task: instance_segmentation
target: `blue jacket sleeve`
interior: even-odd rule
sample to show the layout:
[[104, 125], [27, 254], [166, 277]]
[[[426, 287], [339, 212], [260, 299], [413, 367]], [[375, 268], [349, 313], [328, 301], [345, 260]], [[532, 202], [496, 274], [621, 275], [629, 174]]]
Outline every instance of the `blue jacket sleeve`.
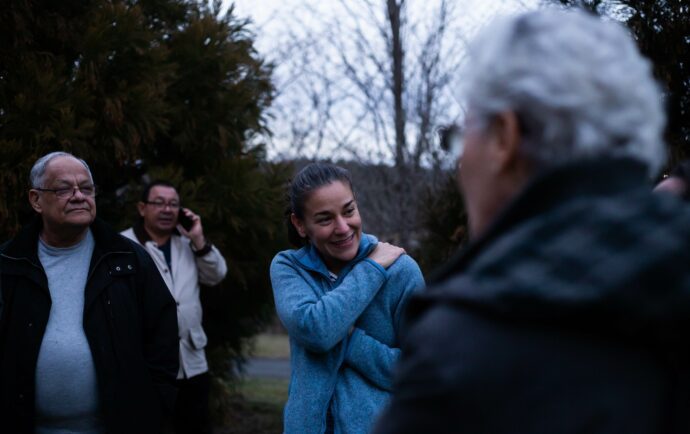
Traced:
[[345, 362], [381, 389], [388, 391], [392, 391], [392, 368], [397, 362], [400, 356], [400, 348], [391, 347], [366, 334], [362, 329], [355, 328], [349, 340]]
[[[355, 328], [350, 337], [346, 354], [345, 362], [381, 389], [392, 392], [392, 385], [393, 371], [400, 357], [401, 352], [399, 348], [389, 346], [369, 335], [363, 330], [359, 328]], [[390, 277], [386, 285], [391, 285], [395, 288], [403, 288], [396, 292], [400, 294], [392, 319], [397, 336], [399, 332], [405, 307], [411, 295], [424, 287], [424, 282], [421, 271], [415, 262], [408, 256], [403, 256], [389, 269]]]
[[286, 255], [278, 254], [272, 262], [270, 272], [276, 309], [279, 317], [291, 337], [308, 350], [315, 352], [327, 352], [346, 337], [351, 327], [385, 282], [387, 277], [387, 271], [370, 259], [364, 260], [355, 265], [338, 287], [322, 295], [315, 286], [318, 282], [309, 282]]

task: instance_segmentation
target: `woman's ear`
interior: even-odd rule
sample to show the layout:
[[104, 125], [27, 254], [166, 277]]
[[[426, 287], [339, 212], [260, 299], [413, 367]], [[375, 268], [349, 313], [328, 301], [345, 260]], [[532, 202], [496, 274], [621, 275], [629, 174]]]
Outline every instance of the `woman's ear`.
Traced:
[[300, 237], [305, 238], [307, 237], [306, 230], [302, 221], [293, 213], [290, 216], [290, 220], [292, 224], [295, 228], [300, 236]]

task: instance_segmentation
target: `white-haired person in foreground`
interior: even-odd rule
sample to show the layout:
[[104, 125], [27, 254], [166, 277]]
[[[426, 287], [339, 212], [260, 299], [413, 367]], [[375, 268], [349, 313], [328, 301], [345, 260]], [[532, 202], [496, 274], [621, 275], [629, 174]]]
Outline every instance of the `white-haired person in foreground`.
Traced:
[[470, 244], [432, 279], [429, 289], [411, 299], [392, 401], [378, 422], [375, 433], [589, 433], [687, 433], [690, 416], [690, 359], [690, 214], [677, 198], [651, 193], [650, 181], [664, 160], [662, 137], [664, 118], [659, 88], [653, 80], [650, 63], [642, 57], [629, 33], [618, 23], [604, 21], [579, 11], [543, 10], [500, 20], [482, 33], [469, 50], [466, 97], [468, 110], [463, 129], [464, 151], [457, 161], [458, 179], [469, 217]]

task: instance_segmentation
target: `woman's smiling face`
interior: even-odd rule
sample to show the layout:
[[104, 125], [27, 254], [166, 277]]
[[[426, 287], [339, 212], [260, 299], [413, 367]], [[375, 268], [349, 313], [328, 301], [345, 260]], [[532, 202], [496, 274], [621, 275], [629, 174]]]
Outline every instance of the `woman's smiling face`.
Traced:
[[340, 181], [335, 181], [313, 190], [304, 204], [303, 220], [293, 214], [290, 219], [300, 235], [309, 239], [319, 252], [329, 270], [337, 274], [343, 267], [356, 256], [360, 243], [362, 233], [361, 228], [362, 224], [353, 192], [348, 185]]

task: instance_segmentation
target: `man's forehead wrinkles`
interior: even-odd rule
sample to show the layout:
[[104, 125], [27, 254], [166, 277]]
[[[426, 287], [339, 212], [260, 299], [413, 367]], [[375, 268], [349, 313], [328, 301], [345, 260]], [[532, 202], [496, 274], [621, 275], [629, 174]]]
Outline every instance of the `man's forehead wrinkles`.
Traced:
[[62, 184], [73, 185], [75, 180], [80, 184], [82, 184], [85, 182], [90, 182], [90, 178], [86, 175], [78, 176], [80, 175], [76, 175], [71, 177], [56, 177], [51, 180], [49, 180], [56, 184]]

